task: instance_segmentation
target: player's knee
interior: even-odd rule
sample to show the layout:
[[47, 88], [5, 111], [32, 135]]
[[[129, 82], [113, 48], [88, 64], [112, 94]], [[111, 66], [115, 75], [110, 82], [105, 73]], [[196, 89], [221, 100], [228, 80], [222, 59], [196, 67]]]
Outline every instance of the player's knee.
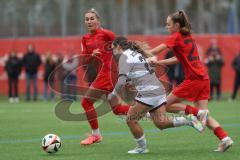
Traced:
[[84, 108], [85, 108], [92, 105], [93, 104], [91, 100], [86, 98], [83, 98], [81, 103], [83, 107]]
[[161, 130], [168, 128], [167, 127], [167, 123], [165, 122], [157, 122], [156, 121], [155, 126]]
[[164, 124], [159, 124], [157, 127], [161, 130], [165, 129], [166, 128]]
[[170, 105], [166, 105], [166, 112], [171, 112], [171, 108]]
[[127, 125], [130, 127], [135, 126], [137, 124], [137, 120], [136, 120], [132, 118], [130, 117], [132, 116], [127, 116], [126, 121]]

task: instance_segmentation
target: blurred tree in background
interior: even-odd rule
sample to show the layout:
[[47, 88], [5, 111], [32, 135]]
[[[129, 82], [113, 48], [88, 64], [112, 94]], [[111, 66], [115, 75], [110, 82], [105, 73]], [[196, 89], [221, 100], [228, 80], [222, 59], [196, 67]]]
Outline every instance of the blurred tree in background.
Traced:
[[238, 10], [240, 9], [240, 0], [0, 0], [0, 13], [1, 17], [0, 26], [0, 37], [10, 37], [10, 38], [34, 36], [52, 36], [81, 35], [85, 33], [84, 20], [84, 13], [89, 9], [93, 7], [100, 13], [103, 27], [110, 29], [119, 34], [162, 34], [166, 32], [165, 27], [165, 21], [168, 14], [181, 9], [185, 10], [189, 16], [195, 33], [239, 33], [240, 14]]

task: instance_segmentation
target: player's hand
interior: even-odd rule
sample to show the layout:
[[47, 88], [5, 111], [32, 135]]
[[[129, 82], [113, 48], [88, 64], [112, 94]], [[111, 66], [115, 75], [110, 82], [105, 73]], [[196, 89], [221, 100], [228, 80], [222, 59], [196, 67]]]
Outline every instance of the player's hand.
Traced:
[[130, 82], [132, 81], [128, 82], [125, 84], [125, 88], [126, 87], [128, 91], [135, 92], [136, 90], [135, 86]]
[[217, 60], [221, 60], [221, 58], [222, 60], [221, 55], [217, 54], [216, 57]]
[[151, 67], [155, 67], [159, 65], [159, 61], [153, 60], [149, 60], [148, 62]]
[[208, 59], [210, 60], [208, 61], [213, 61], [214, 59], [214, 58], [211, 54]]
[[150, 57], [145, 60], [149, 63], [150, 66], [155, 67], [156, 65], [157, 59], [154, 55], [153, 57]]
[[101, 53], [99, 49], [94, 49], [92, 53], [92, 56], [99, 56]]

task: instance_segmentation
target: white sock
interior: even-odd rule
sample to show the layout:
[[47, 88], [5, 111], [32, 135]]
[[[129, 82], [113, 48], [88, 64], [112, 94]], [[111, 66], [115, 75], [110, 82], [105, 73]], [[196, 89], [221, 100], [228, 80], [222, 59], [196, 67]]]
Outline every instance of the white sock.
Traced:
[[185, 114], [186, 116], [185, 111], [180, 111], [179, 110], [178, 115], [183, 116], [185, 116]]
[[197, 116], [199, 116], [203, 113], [201, 112], [204, 112], [208, 109], [199, 109]]
[[228, 140], [231, 139], [231, 138], [227, 136], [228, 137], [223, 138], [221, 141], [223, 142]]
[[144, 134], [143, 136], [137, 139], [135, 139], [136, 143], [137, 141], [138, 147], [143, 148], [147, 148], [146, 140]]
[[93, 135], [100, 135], [100, 131], [99, 128], [97, 129], [93, 129], [92, 132]]
[[185, 125], [191, 125], [191, 122], [189, 121], [184, 117], [174, 117], [173, 119], [173, 123], [174, 127], [177, 127]]
[[145, 118], [150, 118], [151, 120], [151, 115], [148, 111], [145, 116], [147, 117]]

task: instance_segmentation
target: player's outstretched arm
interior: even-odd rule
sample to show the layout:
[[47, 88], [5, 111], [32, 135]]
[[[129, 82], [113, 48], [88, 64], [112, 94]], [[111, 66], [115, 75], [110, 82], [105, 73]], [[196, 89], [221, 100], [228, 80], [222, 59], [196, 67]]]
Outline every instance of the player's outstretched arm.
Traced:
[[121, 91], [122, 86], [126, 84], [127, 77], [124, 75], [120, 76], [119, 76], [118, 80], [112, 92], [108, 95], [108, 99], [112, 99], [114, 96], [121, 95], [120, 93]]
[[166, 44], [163, 43], [154, 48], [149, 51], [151, 54], [155, 55], [159, 53], [168, 48]]
[[174, 56], [174, 57], [162, 60], [158, 61], [154, 60], [150, 60], [149, 63], [152, 67], [154, 67], [162, 65], [173, 65], [178, 63], [179, 62], [177, 58]]

